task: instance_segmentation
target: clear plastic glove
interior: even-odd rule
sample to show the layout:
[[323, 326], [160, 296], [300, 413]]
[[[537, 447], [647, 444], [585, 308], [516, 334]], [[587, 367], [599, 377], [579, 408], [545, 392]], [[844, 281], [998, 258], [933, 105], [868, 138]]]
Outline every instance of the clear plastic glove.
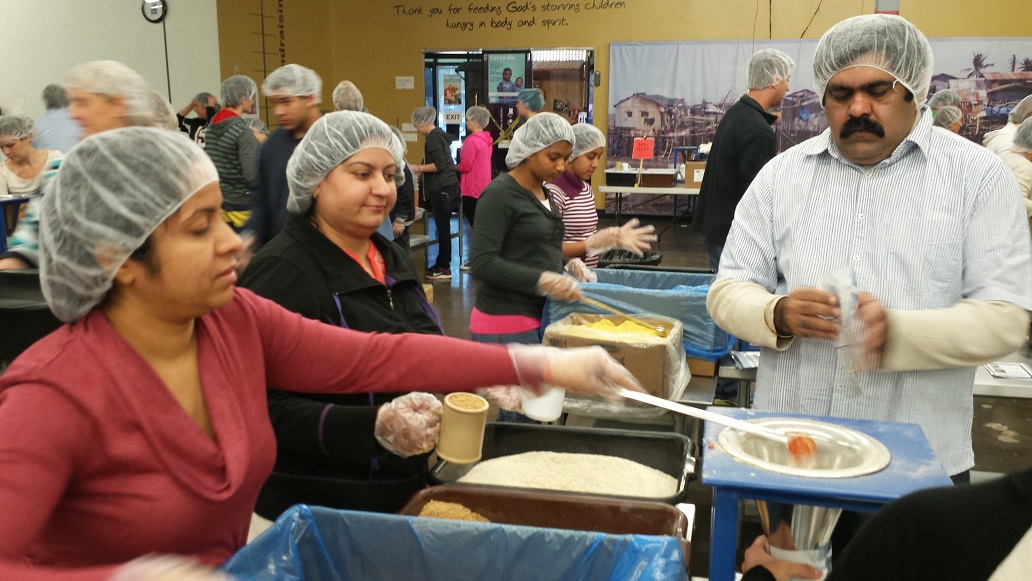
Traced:
[[377, 414], [374, 431], [374, 435], [378, 443], [390, 452], [401, 457], [407, 457], [428, 452], [436, 446], [440, 436], [440, 422], [442, 411], [442, 403], [435, 397], [429, 393], [414, 392], [399, 397], [380, 407]]
[[241, 250], [237, 256], [237, 262], [236, 271], [241, 274], [246, 268], [250, 261], [254, 256], [257, 245], [257, 238], [251, 234], [246, 233], [242, 235], [242, 245]]
[[198, 564], [194, 559], [173, 555], [146, 555], [130, 562], [118, 569], [109, 581], [233, 581], [235, 578], [222, 573], [211, 567]]
[[620, 388], [644, 392], [640, 383], [622, 366], [618, 363], [600, 346], [564, 349], [549, 347], [511, 344], [508, 349], [521, 385], [539, 394], [547, 387], [564, 387], [569, 394], [598, 395], [612, 401], [618, 399], [617, 394]]
[[616, 248], [627, 250], [640, 257], [644, 255], [644, 251], [651, 249], [651, 243], [658, 240], [653, 225], [639, 226], [639, 222], [635, 217], [620, 227], [611, 227], [600, 230], [584, 241], [590, 256], [599, 255]]
[[500, 408], [506, 411], [516, 412], [520, 412], [522, 408], [522, 398], [519, 386], [499, 386], [478, 389], [477, 394], [494, 402]]
[[567, 262], [564, 268], [565, 272], [576, 278], [580, 282], [597, 282], [598, 280], [597, 276], [583, 261], [578, 258], [573, 258]]
[[576, 279], [567, 275], [549, 271], [545, 271], [540, 275], [537, 287], [539, 294], [557, 300], [572, 302], [578, 300], [583, 296]]
[[394, 221], [392, 224], [392, 232], [395, 238], [400, 237], [404, 233], [405, 227], [404, 222]]

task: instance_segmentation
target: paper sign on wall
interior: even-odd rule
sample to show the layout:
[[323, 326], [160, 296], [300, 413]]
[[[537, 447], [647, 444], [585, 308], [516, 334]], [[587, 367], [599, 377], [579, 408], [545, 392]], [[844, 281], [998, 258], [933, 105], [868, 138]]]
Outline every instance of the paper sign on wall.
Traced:
[[395, 81], [396, 89], [401, 90], [414, 90], [414, 76], [396, 76]]
[[445, 111], [444, 114], [446, 124], [457, 124], [461, 123], [463, 115], [462, 111]]
[[413, 132], [403, 132], [403, 136], [404, 136], [406, 142], [416, 142], [418, 138], [417, 133]]
[[632, 159], [636, 160], [651, 159], [654, 155], [655, 141], [651, 138], [635, 138], [633, 142]]

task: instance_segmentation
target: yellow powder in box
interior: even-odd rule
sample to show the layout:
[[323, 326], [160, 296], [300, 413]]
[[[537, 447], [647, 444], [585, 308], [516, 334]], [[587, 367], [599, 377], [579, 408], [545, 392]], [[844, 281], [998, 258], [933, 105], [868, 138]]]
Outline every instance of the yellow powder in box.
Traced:
[[418, 516], [475, 522], [482, 522], [486, 523], [490, 521], [481, 515], [458, 503], [431, 500], [422, 508]]
[[473, 394], [461, 393], [453, 393], [447, 396], [448, 402], [452, 404], [455, 408], [474, 411], [484, 408], [487, 402], [479, 396]]
[[658, 337], [661, 336], [654, 327], [649, 327], [630, 320], [625, 320], [618, 324], [614, 324], [611, 319], [600, 319], [600, 320], [584, 325], [584, 327], [616, 334], [629, 335], [646, 335]]

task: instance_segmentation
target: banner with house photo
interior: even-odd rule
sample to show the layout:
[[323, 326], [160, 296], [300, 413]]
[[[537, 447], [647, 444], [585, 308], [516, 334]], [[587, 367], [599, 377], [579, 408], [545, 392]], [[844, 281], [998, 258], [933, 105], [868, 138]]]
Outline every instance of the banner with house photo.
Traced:
[[[781, 118], [775, 126], [781, 151], [823, 132], [828, 125], [813, 88], [813, 58], [818, 40], [799, 40], [654, 42], [611, 43], [610, 56], [607, 167], [612, 168], [619, 162], [632, 163], [631, 154], [634, 137], [654, 137], [656, 156], [644, 163], [646, 168], [673, 168], [675, 147], [692, 147], [711, 142], [725, 111], [746, 92], [748, 59], [757, 49], [774, 48], [789, 54], [796, 62], [788, 93], [780, 108]], [[956, 90], [964, 100], [961, 135], [980, 143], [984, 133], [1007, 124], [1007, 115], [1018, 101], [1032, 93], [1032, 37], [1002, 38], [930, 38], [936, 60], [930, 93], [946, 88]], [[670, 215], [674, 209], [672, 197], [624, 195], [623, 211], [630, 214]], [[607, 212], [615, 212], [613, 196], [609, 195], [606, 204]]]

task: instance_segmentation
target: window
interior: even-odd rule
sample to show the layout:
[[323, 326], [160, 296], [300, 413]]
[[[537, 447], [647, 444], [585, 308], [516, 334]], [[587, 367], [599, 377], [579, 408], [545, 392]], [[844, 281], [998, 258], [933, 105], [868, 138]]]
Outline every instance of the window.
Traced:
[[626, 114], [628, 118], [633, 118], [633, 112], [631, 111], [627, 111]]
[[646, 118], [650, 117], [650, 112], [647, 110], [642, 110], [641, 112], [640, 110], [640, 115], [642, 118]]

